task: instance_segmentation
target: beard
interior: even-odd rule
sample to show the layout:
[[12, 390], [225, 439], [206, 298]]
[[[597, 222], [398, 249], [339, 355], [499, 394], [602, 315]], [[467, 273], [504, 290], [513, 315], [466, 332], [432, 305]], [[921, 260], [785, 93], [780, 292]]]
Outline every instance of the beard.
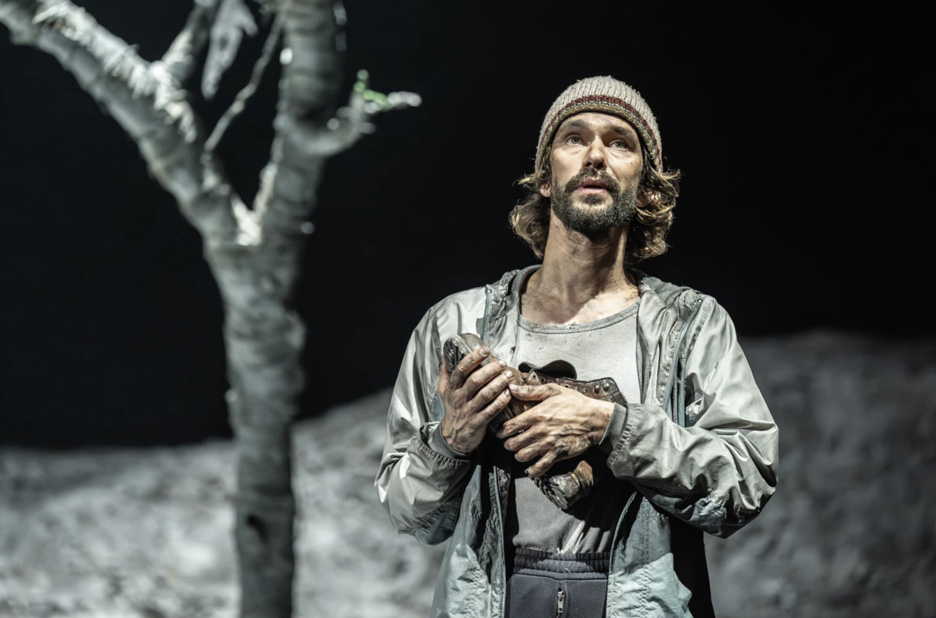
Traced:
[[[552, 184], [551, 210], [555, 215], [568, 229], [592, 236], [612, 228], [626, 228], [637, 213], [637, 186], [623, 188], [612, 178], [604, 172], [592, 172], [588, 170], [583, 170], [561, 188]], [[583, 207], [574, 204], [572, 194], [585, 179], [594, 179], [603, 181], [612, 203], [602, 208]], [[579, 198], [587, 205], [597, 205], [607, 198], [602, 195], [586, 195]]]

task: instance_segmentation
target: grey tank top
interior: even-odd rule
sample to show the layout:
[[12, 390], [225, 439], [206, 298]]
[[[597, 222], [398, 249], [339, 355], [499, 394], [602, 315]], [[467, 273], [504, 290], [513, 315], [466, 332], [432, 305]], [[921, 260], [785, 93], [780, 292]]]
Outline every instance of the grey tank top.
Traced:
[[[605, 474], [586, 496], [564, 511], [550, 501], [523, 471], [534, 462], [519, 463], [514, 460], [512, 472], [505, 533], [513, 546], [559, 553], [605, 552], [610, 550], [616, 525], [622, 510], [633, 489], [632, 485]], [[613, 378], [627, 401], [640, 401], [636, 361], [636, 318], [639, 300], [620, 312], [589, 323], [566, 325], [542, 325], [531, 322], [521, 315], [518, 344], [511, 365], [517, 367], [524, 362], [540, 368], [556, 360], [567, 361], [575, 367], [578, 380], [586, 381], [609, 377]]]

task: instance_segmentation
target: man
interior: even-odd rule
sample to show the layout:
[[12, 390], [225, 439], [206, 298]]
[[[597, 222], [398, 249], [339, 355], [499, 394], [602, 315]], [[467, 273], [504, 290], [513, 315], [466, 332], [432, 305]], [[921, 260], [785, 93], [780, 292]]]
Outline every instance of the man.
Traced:
[[[436, 587], [433, 616], [712, 616], [702, 531], [725, 537], [758, 515], [776, 486], [778, 430], [755, 384], [727, 313], [709, 296], [657, 280], [632, 268], [637, 261], [663, 253], [675, 203], [677, 174], [663, 169], [659, 128], [647, 104], [632, 87], [606, 76], [573, 83], [552, 105], [540, 131], [534, 174], [524, 179], [531, 195], [510, 214], [512, 226], [542, 260], [542, 265], [506, 273], [497, 283], [452, 295], [428, 310], [411, 337], [392, 397], [385, 450], [375, 485], [396, 529], [431, 544], [450, 539]], [[623, 397], [612, 402], [553, 384], [521, 385], [513, 367], [547, 373], [558, 365], [575, 368], [573, 379], [612, 382]], [[543, 483], [582, 459], [592, 463], [595, 479], [591, 491], [570, 505], [555, 503], [542, 491]], [[461, 333], [477, 333], [486, 344], [465, 355], [451, 373], [440, 360], [443, 342]], [[533, 405], [492, 432], [488, 426], [513, 400]]]

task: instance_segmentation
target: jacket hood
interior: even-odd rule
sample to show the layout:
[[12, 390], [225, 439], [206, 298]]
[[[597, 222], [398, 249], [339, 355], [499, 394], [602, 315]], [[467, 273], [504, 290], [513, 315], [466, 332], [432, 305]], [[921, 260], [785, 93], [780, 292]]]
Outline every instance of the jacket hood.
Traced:
[[[688, 287], [665, 282], [636, 269], [629, 269], [637, 284], [642, 304], [659, 304], [663, 306], [677, 308], [680, 304], [689, 309], [697, 299], [699, 293]], [[530, 274], [542, 266], [540, 264], [534, 264], [524, 268], [508, 271], [496, 282], [486, 286], [489, 295], [490, 309], [489, 320], [495, 321], [503, 317], [518, 304], [522, 285]]]

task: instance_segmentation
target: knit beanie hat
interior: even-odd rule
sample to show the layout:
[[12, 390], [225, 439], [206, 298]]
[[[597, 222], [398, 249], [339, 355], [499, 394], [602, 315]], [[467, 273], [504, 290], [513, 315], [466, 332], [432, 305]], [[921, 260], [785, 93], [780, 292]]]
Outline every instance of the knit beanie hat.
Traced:
[[609, 76], [599, 76], [580, 80], [569, 87], [560, 95], [552, 105], [544, 120], [539, 137], [536, 158], [536, 172], [542, 171], [550, 144], [559, 125], [568, 117], [583, 112], [597, 112], [615, 115], [629, 122], [638, 132], [645, 148], [651, 155], [651, 163], [658, 171], [662, 171], [662, 156], [660, 135], [656, 120], [648, 105], [638, 92], [628, 85]]

